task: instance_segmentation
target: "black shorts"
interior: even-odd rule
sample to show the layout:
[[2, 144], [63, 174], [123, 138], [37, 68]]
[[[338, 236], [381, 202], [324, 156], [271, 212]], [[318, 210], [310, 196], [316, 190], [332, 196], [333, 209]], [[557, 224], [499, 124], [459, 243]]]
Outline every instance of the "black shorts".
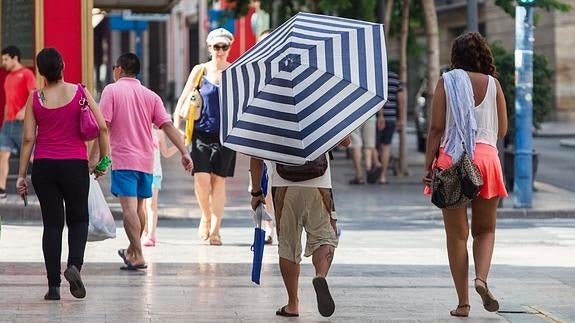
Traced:
[[392, 141], [393, 136], [396, 130], [396, 122], [394, 121], [386, 121], [385, 124], [385, 128], [382, 130], [377, 130], [376, 141], [377, 146], [381, 145], [382, 144], [386, 145], [390, 145]]
[[231, 177], [234, 175], [236, 154], [235, 152], [221, 145], [220, 143], [218, 134], [213, 134], [200, 131], [194, 131], [192, 138], [191, 150], [190, 154], [194, 164], [192, 174], [197, 173], [211, 173], [223, 177]]

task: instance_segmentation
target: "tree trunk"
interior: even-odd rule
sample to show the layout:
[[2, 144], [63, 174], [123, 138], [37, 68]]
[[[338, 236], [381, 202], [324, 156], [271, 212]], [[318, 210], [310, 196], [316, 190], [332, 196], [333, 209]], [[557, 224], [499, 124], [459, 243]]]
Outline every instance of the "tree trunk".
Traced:
[[424, 11], [427, 47], [427, 91], [426, 89], [427, 94], [426, 99], [429, 104], [427, 104], [428, 111], [428, 116], [430, 116], [430, 109], [434, 91], [439, 78], [439, 48], [438, 25], [436, 10], [434, 0], [422, 0], [422, 3]]
[[393, 6], [393, 1], [395, 0], [386, 0], [385, 3], [384, 19], [383, 23], [384, 25], [385, 37], [388, 38], [390, 29], [391, 17]]
[[408, 164], [407, 166], [406, 140], [407, 106], [408, 90], [407, 51], [407, 45], [409, 30], [410, 0], [403, 0], [402, 9], [402, 20], [400, 38], [400, 64], [399, 69], [400, 81], [404, 86], [402, 96], [404, 98], [403, 105], [400, 105], [400, 99], [398, 98], [398, 109], [403, 127], [399, 133], [399, 176], [405, 176], [409, 175]]
[[378, 22], [383, 24], [385, 19], [385, 12], [386, 0], [378, 0], [377, 11], [377, 16]]

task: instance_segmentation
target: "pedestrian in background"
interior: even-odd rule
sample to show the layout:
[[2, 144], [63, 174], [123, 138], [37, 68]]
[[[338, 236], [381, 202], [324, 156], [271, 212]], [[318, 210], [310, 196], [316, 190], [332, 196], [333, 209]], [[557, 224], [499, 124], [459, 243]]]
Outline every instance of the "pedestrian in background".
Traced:
[[206, 40], [211, 59], [206, 63], [196, 65], [191, 71], [175, 109], [174, 117], [176, 128], [180, 123], [180, 111], [184, 105], [188, 105], [187, 99], [194, 86], [194, 81], [202, 74], [199, 91], [202, 98], [202, 104], [201, 113], [198, 119], [194, 121], [191, 142], [191, 156], [194, 162], [194, 191], [202, 213], [198, 231], [200, 239], [209, 241], [210, 245], [222, 245], [220, 230], [226, 198], [225, 179], [234, 175], [235, 165], [235, 152], [221, 145], [219, 138], [220, 122], [219, 90], [222, 71], [230, 65], [228, 61], [229, 50], [234, 38], [230, 32], [222, 28], [218, 28], [209, 33]]
[[381, 166], [377, 164], [373, 163], [373, 161], [378, 161], [376, 146], [376, 115], [371, 117], [351, 133], [351, 139], [352, 159], [355, 173], [355, 177], [348, 182], [350, 185], [361, 185], [365, 184], [365, 179], [363, 175], [362, 162], [362, 158], [365, 163], [366, 175], [368, 182], [372, 184], [376, 182], [381, 171]]
[[[26, 180], [27, 169], [33, 146], [35, 150], [32, 171], [32, 183], [40, 203], [43, 225], [42, 246], [46, 268], [49, 288], [44, 298], [48, 300], [59, 300], [62, 240], [62, 233], [65, 221], [68, 227], [68, 244], [69, 254], [64, 277], [70, 282], [70, 291], [75, 298], [85, 298], [86, 291], [80, 275], [83, 263], [89, 223], [88, 207], [89, 179], [89, 165], [86, 144], [80, 136], [80, 100], [85, 97], [100, 129], [98, 140], [99, 144], [99, 157], [107, 156], [109, 152], [108, 131], [102, 114], [90, 93], [80, 85], [72, 84], [64, 81], [63, 76], [64, 62], [59, 52], [53, 48], [44, 48], [37, 54], [36, 61], [38, 70], [45, 80], [45, 87], [29, 96], [25, 110], [23, 144], [19, 162], [18, 178], [16, 184], [17, 191], [25, 200], [28, 193], [28, 184]], [[95, 171], [97, 177], [105, 172]]]
[[112, 158], [111, 191], [113, 195], [118, 197], [122, 208], [124, 228], [129, 240], [129, 245], [127, 249], [119, 249], [118, 253], [126, 265], [121, 269], [130, 270], [146, 269], [147, 265], [142, 252], [141, 238], [146, 221], [145, 199], [152, 197], [152, 190], [154, 159], [153, 151], [154, 147], [151, 128], [152, 124], [161, 129], [181, 153], [181, 164], [187, 172], [192, 170], [193, 164], [188, 154], [179, 130], [174, 127], [161, 99], [158, 95], [142, 85], [136, 77], [140, 71], [140, 60], [134, 53], [126, 53], [119, 56], [113, 68], [113, 75], [115, 82], [106, 86], [103, 90], [100, 102], [101, 109], [110, 132], [111, 154]]
[[394, 133], [402, 130], [404, 126], [401, 117], [405, 112], [405, 93], [399, 77], [395, 72], [388, 71], [388, 98], [383, 108], [377, 114], [377, 137], [376, 141], [380, 159], [381, 171], [378, 175], [378, 183], [383, 185], [387, 183], [387, 172], [391, 154], [391, 145]]
[[6, 103], [4, 109], [4, 114], [5, 118], [0, 130], [0, 198], [6, 198], [6, 184], [9, 171], [9, 161], [11, 154], [18, 154], [22, 145], [23, 123], [25, 112], [25, 105], [30, 94], [36, 87], [36, 81], [33, 71], [21, 65], [21, 53], [19, 48], [15, 46], [7, 46], [1, 50], [2, 60], [2, 64], [8, 72], [4, 82], [4, 88]]
[[[481, 297], [485, 310], [492, 312], [499, 310], [499, 303], [487, 287], [487, 281], [494, 247], [497, 209], [500, 198], [507, 196], [496, 146], [497, 140], [503, 138], [507, 130], [506, 103], [501, 87], [498, 81], [491, 51], [485, 39], [478, 32], [468, 32], [456, 38], [453, 43], [451, 53], [451, 75], [445, 75], [439, 80], [434, 93], [431, 111], [431, 122], [428, 134], [423, 180], [426, 186], [425, 192], [429, 195], [433, 168], [445, 169], [451, 166], [453, 161], [458, 160], [463, 152], [461, 143], [464, 138], [460, 138], [454, 120], [468, 116], [472, 125], [474, 118], [477, 125], [476, 131], [469, 128], [463, 129], [466, 142], [465, 149], [481, 172], [484, 184], [478, 196], [471, 203], [472, 214], [471, 225], [475, 271], [474, 288]], [[450, 267], [458, 297], [458, 307], [449, 313], [453, 316], [468, 317], [470, 310], [468, 288], [468, 257], [467, 244], [469, 229], [466, 206], [458, 208], [442, 210], [447, 240], [447, 248]], [[456, 96], [462, 105], [453, 107], [457, 114], [451, 112], [452, 99]], [[455, 81], [456, 87], [450, 86], [451, 82], [444, 82], [445, 77], [452, 77]], [[466, 99], [465, 91], [473, 92], [473, 99]]]
[[158, 202], [159, 195], [162, 185], [163, 175], [161, 161], [161, 156], [168, 158], [172, 156], [178, 152], [178, 148], [175, 146], [168, 147], [164, 133], [156, 127], [153, 127], [152, 132], [154, 147], [153, 157], [154, 159], [153, 178], [152, 185], [152, 197], [145, 200], [146, 206], [146, 224], [144, 229], [145, 237], [143, 245], [147, 247], [154, 247], [157, 241]]

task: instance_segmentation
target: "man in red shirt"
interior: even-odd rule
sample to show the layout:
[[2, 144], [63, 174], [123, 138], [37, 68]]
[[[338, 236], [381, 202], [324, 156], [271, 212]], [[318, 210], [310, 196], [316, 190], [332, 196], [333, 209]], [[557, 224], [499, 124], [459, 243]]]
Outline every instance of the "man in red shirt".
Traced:
[[36, 87], [36, 81], [33, 72], [29, 69], [21, 65], [20, 60], [21, 54], [19, 48], [15, 46], [8, 46], [1, 50], [2, 60], [2, 64], [9, 73], [5, 78], [4, 87], [6, 102], [4, 110], [5, 114], [4, 123], [0, 131], [0, 198], [6, 198], [6, 183], [9, 170], [9, 161], [11, 153], [18, 154], [20, 149], [22, 141], [22, 134], [25, 105], [30, 94]]

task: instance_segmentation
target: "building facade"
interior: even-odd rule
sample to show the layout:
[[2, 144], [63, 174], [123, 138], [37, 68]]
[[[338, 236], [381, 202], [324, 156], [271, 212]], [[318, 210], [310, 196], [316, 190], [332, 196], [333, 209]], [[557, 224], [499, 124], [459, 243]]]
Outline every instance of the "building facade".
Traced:
[[[549, 12], [538, 8], [534, 11], [539, 16], [534, 31], [534, 49], [535, 53], [543, 54], [547, 58], [554, 73], [553, 78], [553, 109], [550, 117], [556, 120], [575, 120], [575, 50], [575, 36], [575, 0], [561, 0], [561, 2], [571, 5], [573, 11], [565, 13], [554, 11]], [[478, 6], [479, 31], [485, 35], [490, 43], [497, 42], [507, 50], [513, 52], [515, 47], [515, 20], [495, 4], [495, 0], [480, 0]], [[440, 63], [446, 66], [449, 62], [449, 53], [452, 40], [466, 29], [466, 0], [436, 0], [440, 33]]]

